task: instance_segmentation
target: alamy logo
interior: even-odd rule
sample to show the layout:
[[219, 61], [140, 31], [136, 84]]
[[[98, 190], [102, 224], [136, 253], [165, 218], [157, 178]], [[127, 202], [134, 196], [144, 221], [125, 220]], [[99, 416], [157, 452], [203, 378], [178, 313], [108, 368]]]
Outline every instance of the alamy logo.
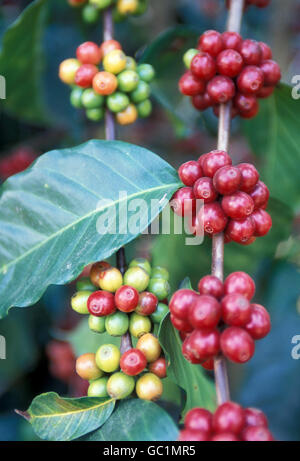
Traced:
[[0, 99], [6, 99], [6, 80], [4, 76], [0, 75]]
[[0, 335], [0, 360], [5, 360], [6, 358], [6, 342], [5, 337]]

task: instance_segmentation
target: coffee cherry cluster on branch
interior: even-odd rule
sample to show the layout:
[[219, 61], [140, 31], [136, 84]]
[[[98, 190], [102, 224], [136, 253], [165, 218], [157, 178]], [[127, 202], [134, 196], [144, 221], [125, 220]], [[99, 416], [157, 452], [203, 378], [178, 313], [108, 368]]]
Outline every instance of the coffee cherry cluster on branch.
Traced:
[[203, 111], [212, 106], [215, 113], [218, 117], [220, 104], [232, 101], [231, 113], [233, 117], [238, 115], [244, 118], [252, 118], [259, 112], [258, 98], [266, 98], [272, 94], [281, 77], [280, 67], [272, 58], [271, 48], [266, 43], [248, 39], [243, 40], [237, 32], [226, 32], [222, 34], [214, 30], [208, 30], [199, 37], [197, 49], [189, 49], [185, 54], [183, 60], [188, 70], [181, 78], [179, 82], [179, 88], [182, 94], [189, 96], [194, 107], [198, 110]]
[[[245, 245], [253, 243], [257, 237], [261, 237], [267, 234], [272, 226], [272, 220], [269, 214], [265, 211], [269, 198], [269, 191], [267, 187], [259, 178], [259, 173], [253, 165], [248, 163], [243, 163], [233, 166], [230, 156], [225, 151], [215, 150], [200, 156], [199, 161], [189, 161], [179, 167], [179, 176], [185, 187], [180, 188], [173, 196], [171, 200], [171, 207], [176, 214], [190, 218], [190, 227], [193, 234], [200, 235], [205, 234], [209, 236], [225, 231], [225, 243], [233, 241]], [[204, 201], [199, 203], [198, 199]]]
[[251, 442], [258, 441], [260, 442], [273, 441], [274, 439], [272, 434], [268, 428], [268, 421], [266, 416], [261, 410], [254, 408], [242, 408], [239, 404], [229, 401], [218, 407], [214, 414], [207, 410], [202, 408], [195, 408], [191, 410], [186, 414], [184, 422], [184, 429], [180, 432], [179, 441], [247, 441]]
[[72, 87], [70, 99], [72, 105], [76, 108], [85, 110], [87, 118], [95, 122], [103, 120], [106, 108], [114, 113], [117, 122], [122, 125], [127, 125], [135, 122], [138, 117], [145, 118], [149, 116], [152, 110], [152, 104], [149, 98], [151, 93], [150, 84], [156, 73], [150, 64], [142, 64], [138, 65], [134, 59], [125, 55], [119, 42], [111, 39], [102, 43], [100, 47], [95, 42], [85, 42], [77, 48], [77, 59], [67, 59], [60, 64], [59, 75], [61, 80]]
[[175, 328], [181, 332], [183, 341], [182, 350], [184, 357], [193, 364], [200, 364], [209, 369], [213, 367], [213, 360], [220, 352], [231, 361], [237, 363], [245, 363], [254, 355], [255, 347], [255, 341], [263, 338], [269, 333], [271, 326], [269, 313], [262, 305], [250, 303], [255, 293], [255, 284], [251, 277], [244, 272], [234, 272], [228, 276], [223, 284], [217, 277], [210, 275], [203, 277], [198, 284], [198, 293], [190, 289], [179, 289], [172, 297], [170, 303], [171, 320]]
[[139, 16], [145, 13], [147, 9], [148, 5], [148, 0], [68, 0], [68, 3], [73, 7], [82, 7], [82, 15], [84, 22], [93, 24], [98, 21], [101, 14], [108, 8], [113, 7], [113, 15], [114, 21], [120, 22], [130, 15], [135, 16]]

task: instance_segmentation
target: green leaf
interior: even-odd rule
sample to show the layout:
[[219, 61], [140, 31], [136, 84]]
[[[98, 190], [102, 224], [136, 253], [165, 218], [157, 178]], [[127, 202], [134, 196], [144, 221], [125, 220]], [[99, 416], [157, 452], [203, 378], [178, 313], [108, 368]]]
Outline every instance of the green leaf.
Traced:
[[299, 148], [300, 140], [299, 122], [300, 116], [300, 105], [299, 101], [292, 98], [291, 87], [282, 84], [274, 93], [271, 97], [260, 102], [260, 113], [253, 119], [248, 121], [244, 121], [244, 130], [254, 153], [261, 157], [262, 165], [261, 171], [263, 179], [270, 189], [271, 196], [280, 200], [295, 210], [299, 209], [300, 203], [300, 187], [299, 174], [300, 152]]
[[186, 402], [183, 414], [192, 408], [197, 407], [203, 407], [213, 411], [216, 405], [216, 399], [214, 386], [213, 384], [206, 375], [204, 369], [199, 365], [194, 365], [188, 362], [182, 355], [182, 343], [178, 331], [173, 327], [168, 314], [163, 321], [158, 335], [160, 343], [170, 364], [168, 367], [167, 372], [168, 377], [183, 389], [186, 391]]
[[[35, 303], [50, 284], [64, 284], [78, 276], [84, 266], [94, 261], [106, 258], [140, 234], [159, 213], [180, 184], [176, 171], [161, 158], [144, 148], [121, 142], [98, 141], [94, 140], [73, 148], [53, 151], [42, 156], [26, 171], [8, 179], [2, 187], [0, 201], [0, 225], [1, 229], [0, 244], [0, 316], [4, 316], [12, 305], [22, 307]], [[136, 228], [123, 229], [118, 226], [119, 220], [123, 226], [124, 221], [122, 215], [128, 207], [128, 223], [137, 222]], [[117, 226], [109, 220], [106, 232], [99, 232], [99, 218], [103, 220], [109, 214], [114, 218]], [[120, 191], [126, 193], [127, 197], [118, 195]], [[152, 207], [152, 200], [156, 200], [157, 206]]]
[[34, 431], [42, 440], [61, 441], [69, 441], [80, 437], [102, 426], [112, 413], [115, 405], [115, 401], [111, 399], [95, 398], [84, 397], [80, 398], [62, 398], [57, 394], [53, 392], [49, 392], [36, 397], [32, 402], [26, 414], [23, 414], [29, 421], [32, 425]]
[[84, 437], [83, 440], [90, 441], [146, 441], [175, 441], [178, 436], [178, 429], [169, 414], [153, 402], [145, 401], [138, 399], [131, 399], [119, 402], [117, 407], [112, 415], [100, 429]]
[[47, 121], [45, 106], [42, 95], [41, 81], [43, 66], [43, 54], [42, 49], [43, 37], [43, 33], [45, 22], [45, 15], [47, 7], [47, 0], [37, 0], [32, 2], [23, 12], [19, 17], [7, 30], [3, 37], [0, 56], [0, 75], [4, 76], [6, 80], [6, 100], [1, 101], [1, 106], [14, 117], [31, 122], [40, 123]]

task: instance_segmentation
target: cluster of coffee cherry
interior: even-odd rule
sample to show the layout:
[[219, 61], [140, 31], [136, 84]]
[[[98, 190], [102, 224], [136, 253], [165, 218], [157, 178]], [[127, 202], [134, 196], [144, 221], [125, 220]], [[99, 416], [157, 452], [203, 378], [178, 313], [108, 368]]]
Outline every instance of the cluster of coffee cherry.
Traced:
[[184, 428], [180, 433], [179, 441], [247, 441], [251, 442], [256, 441], [265, 442], [274, 440], [272, 433], [268, 430], [268, 421], [266, 416], [261, 410], [254, 408], [242, 408], [239, 404], [229, 401], [218, 407], [214, 414], [203, 408], [195, 408], [191, 410], [186, 414], [184, 422]]
[[[271, 0], [245, 0], [245, 8], [247, 8], [249, 6], [255, 6], [259, 8], [264, 8], [268, 6], [269, 6]], [[229, 8], [230, 6], [231, 0], [226, 0], [226, 7]]]
[[[110, 336], [119, 337], [129, 332], [132, 337], [136, 338], [137, 342], [136, 347], [130, 347], [121, 354], [120, 348], [113, 344], [104, 344], [100, 346], [96, 354], [90, 353], [80, 356], [76, 363], [76, 369], [79, 376], [89, 381], [88, 395], [100, 397], [110, 396], [117, 399], [127, 398], [135, 390], [138, 397], [142, 399], [155, 400], [161, 396], [163, 389], [161, 378], [166, 377], [166, 362], [163, 356], [158, 339], [151, 333], [152, 323], [159, 324], [168, 312], [167, 297], [169, 293], [168, 271], [160, 266], [152, 267], [147, 259], [137, 258], [130, 263], [124, 275], [116, 268], [103, 261], [94, 264], [91, 268], [89, 278], [81, 278], [77, 283], [77, 293], [72, 297], [71, 305], [74, 310], [81, 314], [89, 314], [89, 326], [92, 331], [99, 333], [107, 332]], [[133, 378], [140, 375], [137, 381]]]
[[149, 116], [152, 110], [152, 105], [149, 98], [151, 91], [149, 83], [154, 79], [155, 72], [152, 66], [148, 64], [142, 64], [138, 65], [134, 59], [125, 55], [119, 42], [115, 40], [109, 40], [102, 43], [100, 47], [95, 42], [85, 42], [78, 47], [76, 52], [77, 58], [64, 60], [60, 65], [59, 76], [62, 81], [72, 87], [70, 99], [72, 105], [79, 109], [85, 109], [87, 118], [93, 121], [103, 120], [106, 108], [115, 114], [117, 122], [122, 125], [134, 123], [138, 117], [144, 118]]
[[[269, 197], [269, 191], [267, 187], [259, 178], [259, 173], [253, 165], [248, 163], [243, 163], [233, 166], [230, 156], [224, 151], [215, 150], [200, 156], [199, 161], [188, 161], [179, 167], [179, 177], [185, 186], [176, 191], [171, 200], [171, 206], [176, 214], [190, 218], [190, 227], [193, 234], [201, 235], [203, 230], [206, 235], [213, 235], [225, 231], [225, 243], [232, 241], [245, 245], [249, 245], [254, 242], [256, 238], [266, 235], [272, 226], [272, 220], [270, 216], [265, 210]], [[197, 200], [201, 200], [205, 204], [198, 209]]]
[[234, 272], [227, 277], [224, 284], [215, 276], [207, 275], [200, 280], [198, 286], [199, 294], [190, 289], [179, 289], [172, 297], [170, 303], [171, 320], [175, 328], [181, 332], [183, 341], [182, 350], [184, 357], [193, 364], [202, 364], [207, 369], [213, 368], [213, 360], [220, 352], [231, 361], [237, 363], [245, 363], [254, 355], [255, 347], [254, 341], [264, 338], [269, 332], [271, 327], [270, 317], [266, 309], [258, 304], [250, 304], [255, 292], [255, 284], [251, 277], [244, 272]]
[[94, 23], [98, 21], [101, 14], [104, 10], [110, 7], [114, 6], [113, 11], [113, 17], [115, 22], [120, 22], [130, 15], [137, 16], [144, 14], [147, 9], [148, 5], [148, 0], [68, 0], [68, 3], [73, 7], [83, 7], [82, 11], [82, 15], [83, 19], [86, 23]]
[[237, 32], [226, 32], [222, 34], [214, 30], [208, 30], [200, 36], [197, 49], [189, 49], [185, 54], [183, 60], [188, 70], [181, 78], [179, 82], [179, 88], [182, 94], [190, 96], [193, 106], [198, 110], [203, 111], [212, 106], [215, 113], [218, 117], [220, 104], [232, 101], [231, 116], [239, 115], [243, 118], [253, 118], [259, 110], [258, 98], [265, 98], [271, 95], [281, 78], [280, 66], [273, 60], [271, 48], [266, 43], [248, 39], [243, 40]]

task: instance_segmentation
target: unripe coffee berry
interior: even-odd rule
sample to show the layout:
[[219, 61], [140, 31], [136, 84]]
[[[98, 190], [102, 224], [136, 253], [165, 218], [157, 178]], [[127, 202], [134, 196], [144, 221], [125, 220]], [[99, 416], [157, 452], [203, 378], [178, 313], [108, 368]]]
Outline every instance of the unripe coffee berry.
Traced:
[[138, 116], [138, 112], [136, 106], [132, 104], [129, 104], [125, 109], [121, 111], [116, 114], [116, 120], [118, 124], [123, 125], [128, 125], [133, 123], [137, 120]]
[[151, 271], [151, 279], [162, 279], [166, 281], [169, 281], [170, 274], [166, 268], [159, 266], [155, 266]]
[[130, 268], [133, 267], [140, 267], [146, 271], [150, 276], [151, 272], [151, 265], [149, 261], [145, 258], [135, 258], [135, 259], [131, 261], [128, 267]]
[[89, 313], [88, 306], [88, 300], [90, 296], [93, 293], [90, 291], [79, 291], [73, 295], [71, 299], [71, 306], [73, 310], [80, 314], [87, 314]]
[[146, 373], [140, 378], [138, 380], [136, 384], [136, 391], [137, 395], [140, 399], [147, 400], [154, 400], [152, 401], [158, 400], [161, 396], [163, 392], [163, 385], [161, 379], [153, 373]]
[[122, 286], [123, 282], [123, 277], [120, 271], [115, 267], [111, 267], [108, 269], [106, 269], [101, 272], [99, 278], [99, 285], [102, 290], [108, 291], [112, 293], [114, 293]]
[[147, 360], [147, 362], [151, 363], [155, 361], [160, 357], [161, 353], [161, 347], [157, 338], [153, 335], [149, 333], [141, 336], [138, 341], [136, 347], [138, 349], [144, 354]]
[[106, 72], [109, 72], [113, 74], [118, 74], [124, 70], [126, 66], [126, 57], [123, 51], [122, 51], [118, 49], [114, 49], [116, 50], [111, 51], [104, 56], [103, 61], [103, 67]]
[[149, 282], [148, 289], [148, 290], [156, 296], [159, 301], [161, 301], [168, 297], [168, 296], [170, 292], [170, 286], [167, 280], [156, 278], [151, 278]]
[[103, 370], [102, 372], [98, 367], [96, 363], [95, 354], [93, 353], [88, 353], [81, 355], [76, 361], [76, 371], [77, 373], [82, 379], [87, 380], [93, 380], [99, 378], [104, 375], [103, 374]]
[[155, 77], [155, 71], [152, 65], [148, 64], [144, 63], [146, 64], [141, 64], [138, 66], [137, 67], [137, 72], [141, 80], [142, 80], [147, 83], [150, 83]]
[[148, 273], [143, 269], [142, 268], [137, 266], [138, 267], [132, 267], [127, 270], [124, 275], [124, 284], [129, 285], [135, 288], [138, 292], [142, 292], [145, 291], [149, 283], [150, 278]]
[[96, 397], [103, 398], [108, 397], [107, 387], [108, 377], [102, 377], [91, 382], [88, 388], [87, 396], [91, 397]]
[[128, 330], [129, 326], [129, 321], [128, 317], [125, 313], [121, 312], [118, 311], [110, 315], [105, 318], [105, 326], [107, 333], [111, 336], [121, 336], [125, 334]]
[[135, 385], [135, 381], [133, 377], [125, 374], [121, 372], [117, 372], [110, 376], [107, 383], [107, 391], [110, 396], [114, 399], [119, 400], [124, 399], [131, 395], [134, 389]]
[[100, 346], [96, 353], [95, 359], [98, 367], [105, 372], [109, 373], [113, 372], [119, 368], [120, 359], [121, 355], [118, 347], [112, 344], [105, 344]]
[[105, 318], [103, 317], [97, 317], [93, 315], [90, 315], [89, 318], [88, 322], [89, 328], [93, 331], [97, 333], [104, 333], [106, 329], [105, 328]]
[[89, 276], [91, 280], [92, 283], [97, 287], [99, 287], [99, 284], [100, 274], [102, 271], [111, 267], [110, 264], [105, 261], [101, 261], [92, 265]]
[[167, 305], [163, 303], [159, 302], [157, 306], [156, 310], [150, 317], [152, 322], [158, 324], [161, 322], [169, 311], [169, 309]]
[[60, 65], [59, 70], [59, 78], [65, 83], [69, 85], [73, 85], [75, 82], [75, 77], [77, 72], [81, 65], [79, 61], [76, 59], [68, 59], [63, 61]]
[[134, 312], [134, 313], [131, 314], [129, 325], [129, 330], [132, 335], [137, 338], [138, 338], [150, 332], [152, 327], [150, 319], [148, 317], [142, 316]]

